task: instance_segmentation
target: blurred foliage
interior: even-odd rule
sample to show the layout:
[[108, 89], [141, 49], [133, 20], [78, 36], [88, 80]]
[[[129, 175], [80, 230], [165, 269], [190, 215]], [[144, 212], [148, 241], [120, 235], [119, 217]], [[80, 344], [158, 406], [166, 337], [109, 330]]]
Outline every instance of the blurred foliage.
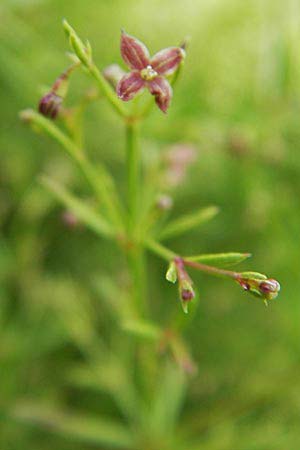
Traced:
[[[299, 448], [300, 383], [299, 368], [300, 309], [298, 300], [300, 156], [300, 3], [296, 0], [216, 0], [120, 1], [2, 0], [0, 6], [0, 149], [1, 153], [0, 176], [0, 438], [1, 448], [14, 450], [39, 449], [115, 448], [215, 450], [277, 450]], [[211, 224], [169, 241], [176, 250], [185, 254], [231, 251], [249, 251], [254, 255], [247, 268], [270, 274], [281, 282], [283, 289], [279, 300], [272, 303], [268, 309], [227, 282], [196, 276], [200, 299], [198, 308], [184, 335], [199, 371], [187, 382], [171, 360], [155, 367], [153, 345], [146, 340], [138, 349], [135, 339], [118, 327], [118, 316], [122, 308], [120, 291], [126, 282], [121, 260], [115, 249], [82, 227], [67, 228], [61, 218], [63, 210], [38, 183], [39, 173], [51, 175], [88, 198], [90, 193], [70, 162], [49, 139], [33, 134], [18, 121], [18, 112], [25, 107], [36, 105], [45, 85], [50, 85], [65, 66], [67, 45], [61, 27], [64, 16], [92, 43], [97, 64], [102, 68], [113, 62], [121, 63], [119, 52], [119, 33], [121, 27], [145, 41], [152, 51], [180, 42], [187, 35], [191, 36], [186, 64], [167, 118], [155, 110], [143, 130], [145, 164], [177, 142], [191, 142], [198, 150], [198, 156], [184, 185], [177, 189], [174, 200], [176, 215], [216, 203], [221, 211]], [[121, 124], [100, 99], [88, 108], [85, 121], [87, 147], [92, 158], [107, 162], [122, 185], [123, 153]], [[151, 317], [161, 324], [179, 308], [176, 292], [164, 279], [165, 267], [158, 259], [148, 256]], [[90, 84], [85, 75], [75, 74], [69, 101], [71, 105]], [[153, 375], [148, 379], [129, 371], [132, 354]], [[126, 426], [138, 420], [144, 432], [141, 436]], [[112, 273], [119, 285], [112, 283]]]

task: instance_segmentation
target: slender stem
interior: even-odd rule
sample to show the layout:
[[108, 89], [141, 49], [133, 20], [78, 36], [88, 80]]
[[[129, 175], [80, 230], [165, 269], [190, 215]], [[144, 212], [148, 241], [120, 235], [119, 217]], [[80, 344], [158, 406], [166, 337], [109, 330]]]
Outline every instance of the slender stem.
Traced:
[[122, 117], [128, 117], [128, 113], [122, 102], [119, 100], [115, 92], [114, 92], [109, 84], [103, 76], [102, 74], [94, 63], [92, 63], [88, 68], [89, 71], [96, 81], [101, 91], [106, 97], [107, 99], [118, 114]]
[[211, 275], [229, 277], [236, 280], [240, 278], [240, 274], [237, 272], [227, 270], [208, 265], [182, 258], [172, 251], [160, 243], [150, 238], [149, 238], [144, 241], [144, 245], [150, 250], [165, 260], [170, 261], [174, 259], [179, 257], [185, 265], [196, 269]]
[[240, 276], [238, 272], [231, 271], [223, 269], [222, 269], [197, 262], [191, 261], [186, 259], [182, 259], [185, 265], [196, 269], [211, 275], [229, 277], [236, 280], [240, 278]]
[[119, 212], [115, 204], [112, 200], [111, 193], [106, 187], [105, 178], [102, 173], [104, 169], [97, 171], [91, 163], [86, 158], [82, 149], [76, 145], [72, 139], [64, 133], [51, 121], [33, 110], [26, 110], [21, 113], [21, 118], [25, 121], [37, 126], [56, 141], [63, 147], [76, 163], [100, 201], [103, 203], [111, 220], [119, 231], [123, 226], [122, 220]]
[[130, 243], [127, 256], [128, 260], [128, 266], [131, 274], [132, 284], [132, 294], [133, 306], [135, 310], [140, 316], [144, 315], [146, 307], [146, 287], [145, 264], [145, 258], [144, 249], [137, 232], [137, 212], [139, 200], [141, 162], [140, 153], [140, 148], [138, 140], [138, 124], [134, 121], [128, 121], [126, 124], [126, 151], [127, 173], [127, 192], [128, 214], [128, 239]]
[[144, 245], [151, 251], [162, 258], [169, 262], [170, 261], [177, 257], [178, 255], [158, 242], [150, 238], [149, 238], [144, 241]]
[[128, 122], [126, 126], [126, 144], [127, 174], [127, 185], [128, 207], [128, 225], [129, 233], [133, 235], [137, 217], [138, 199], [138, 195], [140, 188], [140, 150], [138, 140], [138, 131], [136, 122]]

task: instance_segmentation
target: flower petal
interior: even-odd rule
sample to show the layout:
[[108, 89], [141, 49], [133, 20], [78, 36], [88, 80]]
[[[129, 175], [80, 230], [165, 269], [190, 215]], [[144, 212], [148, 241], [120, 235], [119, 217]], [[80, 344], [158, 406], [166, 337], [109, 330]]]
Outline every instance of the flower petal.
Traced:
[[150, 57], [149, 52], [146, 46], [140, 41], [134, 37], [128, 34], [124, 31], [122, 31], [121, 38], [121, 54], [123, 59], [127, 66], [132, 69], [141, 70], [149, 65]]
[[150, 91], [151, 94], [155, 96], [155, 99], [156, 103], [161, 110], [165, 113], [166, 113], [170, 103], [172, 96], [172, 89], [168, 81], [162, 77], [158, 76], [153, 80], [148, 82], [148, 87]]
[[170, 75], [175, 72], [181, 62], [185, 57], [185, 52], [182, 48], [178, 47], [171, 47], [162, 50], [154, 55], [150, 63], [152, 67], [158, 74], [163, 75]]
[[141, 89], [145, 87], [145, 82], [141, 77], [139, 72], [137, 71], [132, 71], [134, 72], [130, 72], [121, 78], [121, 79], [118, 83], [116, 88], [118, 97], [124, 101], [128, 101], [132, 99]]

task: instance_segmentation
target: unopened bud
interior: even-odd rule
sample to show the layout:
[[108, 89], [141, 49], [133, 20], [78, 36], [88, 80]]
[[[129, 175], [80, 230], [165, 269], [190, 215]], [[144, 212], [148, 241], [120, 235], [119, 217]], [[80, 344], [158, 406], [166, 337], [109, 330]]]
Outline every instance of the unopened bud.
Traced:
[[179, 257], [174, 258], [174, 265], [175, 263], [178, 278], [179, 288], [179, 293], [182, 306], [184, 312], [188, 314], [188, 308], [189, 302], [195, 298], [195, 293], [193, 287], [193, 283], [184, 266], [184, 261]]
[[280, 285], [277, 281], [273, 279], [269, 279], [263, 274], [256, 272], [244, 272], [239, 274], [239, 276], [236, 280], [242, 288], [257, 297], [262, 298], [266, 302], [276, 298], [280, 290]]
[[83, 65], [88, 66], [90, 65], [92, 58], [92, 54], [91, 47], [89, 41], [85, 46], [83, 43], [76, 33], [75, 31], [69, 24], [65, 19], [63, 22], [63, 26], [66, 33], [69, 38], [70, 44], [71, 47], [74, 52]]
[[108, 82], [109, 82], [114, 89], [117, 85], [121, 79], [125, 74], [125, 71], [117, 64], [112, 64], [103, 69], [103, 75]]
[[79, 65], [75, 64], [71, 66], [57, 78], [49, 92], [43, 96], [39, 103], [39, 112], [45, 116], [54, 119], [56, 118], [61, 109], [62, 103], [65, 98], [66, 97], [69, 85], [69, 76], [72, 72]]
[[280, 290], [280, 285], [278, 281], [273, 279], [268, 279], [264, 281], [262, 281], [259, 285], [259, 289], [266, 299], [269, 300], [276, 298]]
[[43, 97], [42, 98], [39, 103], [39, 112], [45, 116], [50, 118], [55, 119], [59, 112], [61, 107], [62, 101], [63, 100], [61, 96], [58, 95], [54, 92], [52, 91], [48, 93]]
[[189, 302], [195, 298], [195, 293], [192, 286], [191, 282], [187, 280], [184, 280], [183, 282], [179, 284], [179, 290], [182, 307], [184, 312], [188, 314], [188, 306]]
[[195, 293], [193, 289], [192, 284], [190, 280], [184, 280], [181, 284], [180, 289], [181, 299], [184, 301], [188, 301], [192, 300], [195, 296]]

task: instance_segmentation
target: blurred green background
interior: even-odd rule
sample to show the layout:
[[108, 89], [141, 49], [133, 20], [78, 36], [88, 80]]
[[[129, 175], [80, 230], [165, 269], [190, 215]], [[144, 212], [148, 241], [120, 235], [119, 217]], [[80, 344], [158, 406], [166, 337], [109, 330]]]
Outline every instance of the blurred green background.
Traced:
[[[198, 155], [185, 183], [174, 194], [174, 216], [201, 206], [216, 204], [222, 209], [215, 221], [167, 245], [184, 254], [230, 251], [250, 251], [254, 257], [241, 268], [260, 271], [280, 281], [282, 288], [279, 298], [267, 308], [225, 280], [211, 279], [196, 273], [193, 277], [199, 292], [199, 306], [184, 336], [199, 372], [187, 382], [186, 397], [182, 396], [179, 419], [174, 429], [183, 439], [177, 446], [141, 444], [141, 449], [274, 450], [300, 448], [300, 377], [299, 240], [300, 218], [300, 3], [296, 0], [154, 0], [150, 1], [112, 0], [2, 0], [0, 6], [0, 225], [0, 449], [45, 449], [132, 448], [129, 444], [118, 446], [117, 431], [110, 422], [116, 420], [126, 428], [126, 421], [109, 394], [114, 364], [101, 363], [98, 376], [87, 376], [84, 366], [91, 356], [93, 345], [105, 348], [107, 362], [116, 359], [122, 370], [126, 365], [126, 349], [132, 347], [132, 339], [116, 329], [115, 319], [109, 304], [112, 297], [117, 303], [119, 292], [112, 282], [122, 264], [116, 250], [83, 228], [67, 229], [61, 220], [62, 208], [38, 184], [38, 174], [45, 173], [56, 176], [75, 191], [89, 195], [84, 183], [70, 162], [50, 139], [34, 134], [18, 120], [19, 110], [37, 105], [44, 85], [50, 85], [66, 65], [67, 43], [61, 27], [61, 18], [66, 17], [79, 33], [90, 40], [98, 66], [102, 68], [113, 62], [121, 63], [119, 44], [121, 27], [146, 42], [153, 53], [164, 47], [180, 43], [185, 36], [191, 36], [187, 60], [168, 115], [154, 111], [142, 130], [145, 158], [158, 153], [172, 143], [189, 142], [196, 146]], [[100, 100], [88, 108], [85, 121], [87, 145], [92, 157], [106, 162], [121, 183], [124, 157], [122, 123]], [[159, 259], [148, 256], [153, 320], [163, 323], [170, 311], [179, 308], [176, 290], [164, 281], [165, 266]], [[91, 84], [87, 76], [77, 73], [71, 89], [70, 103]], [[80, 419], [64, 423], [64, 417], [47, 412], [51, 407], [95, 420], [95, 426]], [[121, 375], [126, 403], [130, 388]], [[106, 440], [97, 440], [102, 426]]]

